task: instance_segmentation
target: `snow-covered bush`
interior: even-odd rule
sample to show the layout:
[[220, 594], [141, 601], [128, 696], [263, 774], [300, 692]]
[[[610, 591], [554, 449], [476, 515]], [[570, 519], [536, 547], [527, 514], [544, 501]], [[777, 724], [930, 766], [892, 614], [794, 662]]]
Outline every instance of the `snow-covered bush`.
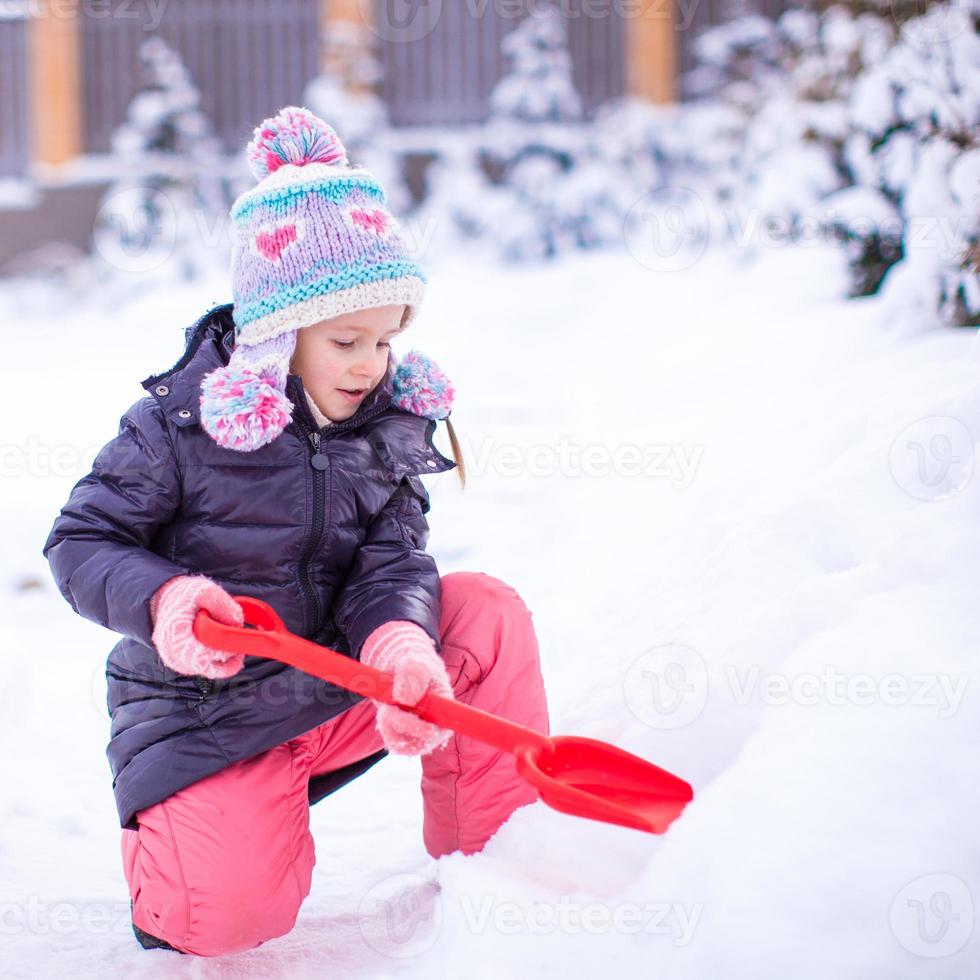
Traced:
[[548, 123], [566, 123], [579, 120], [583, 115], [582, 101], [572, 78], [572, 62], [567, 48], [564, 21], [558, 7], [537, 5], [502, 41], [501, 47], [508, 69], [491, 93], [489, 101], [492, 117], [529, 124]]
[[688, 143], [730, 161], [731, 167], [716, 167], [694, 160], [705, 191], [726, 209], [729, 233], [750, 241], [754, 230], [779, 227], [786, 238], [798, 240], [814, 234], [835, 237], [848, 252], [854, 296], [883, 291], [900, 318], [919, 326], [934, 322], [976, 325], [980, 320], [977, 269], [978, 198], [977, 154], [980, 119], [980, 4], [975, 1], [932, 4], [918, 17], [911, 4], [884, 7], [879, 14], [865, 4], [834, 5], [821, 12], [790, 9], [775, 21], [749, 16], [705, 32], [696, 43], [698, 64], [687, 85], [701, 97], [701, 129], [697, 113], [686, 113], [681, 123]]
[[97, 253], [109, 268], [126, 272], [168, 271], [186, 279], [225, 267], [229, 250], [225, 224], [229, 206], [244, 184], [231, 163], [200, 106], [200, 95], [179, 55], [158, 37], [145, 40], [140, 49], [144, 83], [128, 107], [125, 121], [111, 135], [111, 155], [120, 177], [109, 186], [100, 204], [93, 235]]
[[556, 6], [538, 4], [501, 43], [508, 70], [490, 93], [490, 118], [472, 133], [467, 148], [439, 149], [437, 161], [428, 170], [425, 202], [418, 217], [436, 228], [443, 246], [455, 239], [488, 239], [499, 256], [512, 261], [544, 260], [572, 250], [604, 246], [622, 238], [623, 215], [642, 192], [642, 173], [632, 178], [619, 137], [600, 121], [586, 121], [582, 101], [573, 81], [563, 16]]
[[903, 256], [887, 273], [883, 290], [897, 316], [921, 317], [937, 309], [944, 323], [980, 325], [980, 290], [977, 255], [980, 244], [980, 36], [980, 4], [973, 3], [972, 12], [961, 4], [937, 4], [901, 26], [896, 45], [857, 79], [848, 104], [849, 129], [844, 155], [855, 183], [873, 190], [900, 213]]
[[693, 130], [688, 119], [684, 124], [696, 146], [722, 146], [730, 167], [702, 167], [711, 190], [727, 205], [733, 233], [752, 234], [754, 229], [778, 227], [790, 238], [811, 227], [820, 213], [820, 202], [832, 192], [850, 184], [843, 152], [848, 130], [846, 104], [856, 76], [882, 56], [891, 42], [888, 26], [878, 17], [864, 13], [855, 17], [840, 6], [820, 14], [804, 9], [788, 10], [776, 22], [760, 16], [745, 17], [706, 31], [695, 41], [698, 64], [691, 86], [705, 99], [717, 100], [731, 111], [731, 115], [706, 119], [722, 126], [716, 133]]

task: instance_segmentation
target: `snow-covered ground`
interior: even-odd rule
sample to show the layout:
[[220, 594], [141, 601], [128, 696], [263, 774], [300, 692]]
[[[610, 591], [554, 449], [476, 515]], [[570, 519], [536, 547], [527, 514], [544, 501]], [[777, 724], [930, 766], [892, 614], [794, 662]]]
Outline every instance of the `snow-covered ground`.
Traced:
[[746, 253], [715, 250], [669, 272], [628, 254], [574, 257], [556, 266], [505, 272], [467, 260], [434, 269], [425, 311], [399, 353], [415, 345], [442, 364], [459, 389], [453, 419], [468, 455], [470, 486], [460, 493], [453, 472], [432, 480], [431, 550], [444, 571], [478, 569], [510, 581], [535, 612], [555, 730], [610, 740], [689, 779], [696, 799], [663, 838], [577, 819], [536, 804], [518, 811], [480, 855], [431, 860], [422, 848], [418, 760], [390, 759], [311, 811], [319, 858], [312, 891], [293, 933], [249, 953], [216, 962], [139, 949], [131, 935], [105, 747], [108, 729], [101, 669], [113, 636], [74, 615], [55, 589], [39, 550], [58, 508], [140, 389], [137, 381], [177, 360], [183, 326], [228, 294], [224, 284], [142, 291], [128, 306], [68, 303], [50, 312], [8, 301], [3, 340], [8, 365], [0, 427], [4, 474], [2, 605], [0, 916], [4, 976], [256, 977], [499, 976], [727, 978], [970, 978], [980, 958], [974, 903], [980, 894], [979, 710], [980, 479], [972, 478], [980, 420], [980, 351], [973, 330], [894, 334], [877, 299], [842, 301], [846, 274], [837, 252], [813, 247]]

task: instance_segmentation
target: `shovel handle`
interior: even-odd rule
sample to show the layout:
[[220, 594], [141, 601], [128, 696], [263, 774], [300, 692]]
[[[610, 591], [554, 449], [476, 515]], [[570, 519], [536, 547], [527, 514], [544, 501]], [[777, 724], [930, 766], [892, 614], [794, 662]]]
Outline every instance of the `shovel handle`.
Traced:
[[404, 704], [395, 699], [392, 692], [393, 676], [388, 673], [369, 666], [351, 657], [299, 637], [288, 631], [273, 608], [261, 600], [243, 596], [234, 596], [244, 614], [246, 627], [221, 624], [205, 610], [200, 610], [195, 617], [194, 632], [200, 642], [211, 648], [279, 661], [366, 698], [398, 707], [436, 725], [479, 740], [514, 754], [530, 749], [548, 752], [552, 743], [548, 736], [450, 698], [428, 693], [415, 705]]

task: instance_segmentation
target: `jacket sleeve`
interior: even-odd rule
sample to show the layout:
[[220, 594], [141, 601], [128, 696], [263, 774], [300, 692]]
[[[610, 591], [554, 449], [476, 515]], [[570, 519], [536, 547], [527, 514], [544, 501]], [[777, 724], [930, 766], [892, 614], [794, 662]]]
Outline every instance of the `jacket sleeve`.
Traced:
[[363, 643], [375, 628], [389, 621], [406, 620], [415, 623], [425, 630], [439, 651], [440, 577], [434, 559], [424, 550], [430, 531], [424, 515], [428, 509], [428, 496], [420, 480], [414, 476], [404, 477], [380, 514], [369, 524], [366, 536], [358, 550], [350, 573], [334, 604], [334, 621], [347, 637], [352, 655], [359, 658]]
[[94, 461], [92, 471], [75, 485], [43, 548], [60, 591], [78, 614], [151, 647], [152, 625], [149, 608], [151, 596], [166, 580], [189, 571], [148, 549], [158, 529], [174, 517], [180, 501], [180, 480], [172, 445], [163, 413], [151, 398], [143, 398], [122, 417], [117, 437], [104, 446]]

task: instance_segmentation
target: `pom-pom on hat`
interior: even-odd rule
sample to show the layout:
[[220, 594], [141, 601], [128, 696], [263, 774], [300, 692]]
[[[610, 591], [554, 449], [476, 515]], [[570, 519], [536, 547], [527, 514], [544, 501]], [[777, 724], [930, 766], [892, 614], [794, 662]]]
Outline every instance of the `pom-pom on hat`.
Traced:
[[419, 351], [413, 350], [408, 352], [399, 364], [393, 379], [393, 404], [402, 409], [423, 417], [438, 420], [449, 417], [455, 393], [452, 383], [435, 362]]
[[240, 196], [231, 207], [233, 235], [231, 282], [234, 304], [235, 348], [229, 363], [208, 375], [202, 383], [201, 418], [203, 427], [222, 447], [249, 452], [275, 439], [290, 421], [293, 407], [284, 393], [297, 330], [344, 313], [372, 307], [403, 304], [407, 307], [401, 329], [412, 323], [423, 295], [426, 278], [418, 264], [409, 256], [381, 186], [369, 171], [349, 165], [344, 146], [333, 128], [304, 108], [289, 106], [256, 128], [245, 153], [258, 185]]

